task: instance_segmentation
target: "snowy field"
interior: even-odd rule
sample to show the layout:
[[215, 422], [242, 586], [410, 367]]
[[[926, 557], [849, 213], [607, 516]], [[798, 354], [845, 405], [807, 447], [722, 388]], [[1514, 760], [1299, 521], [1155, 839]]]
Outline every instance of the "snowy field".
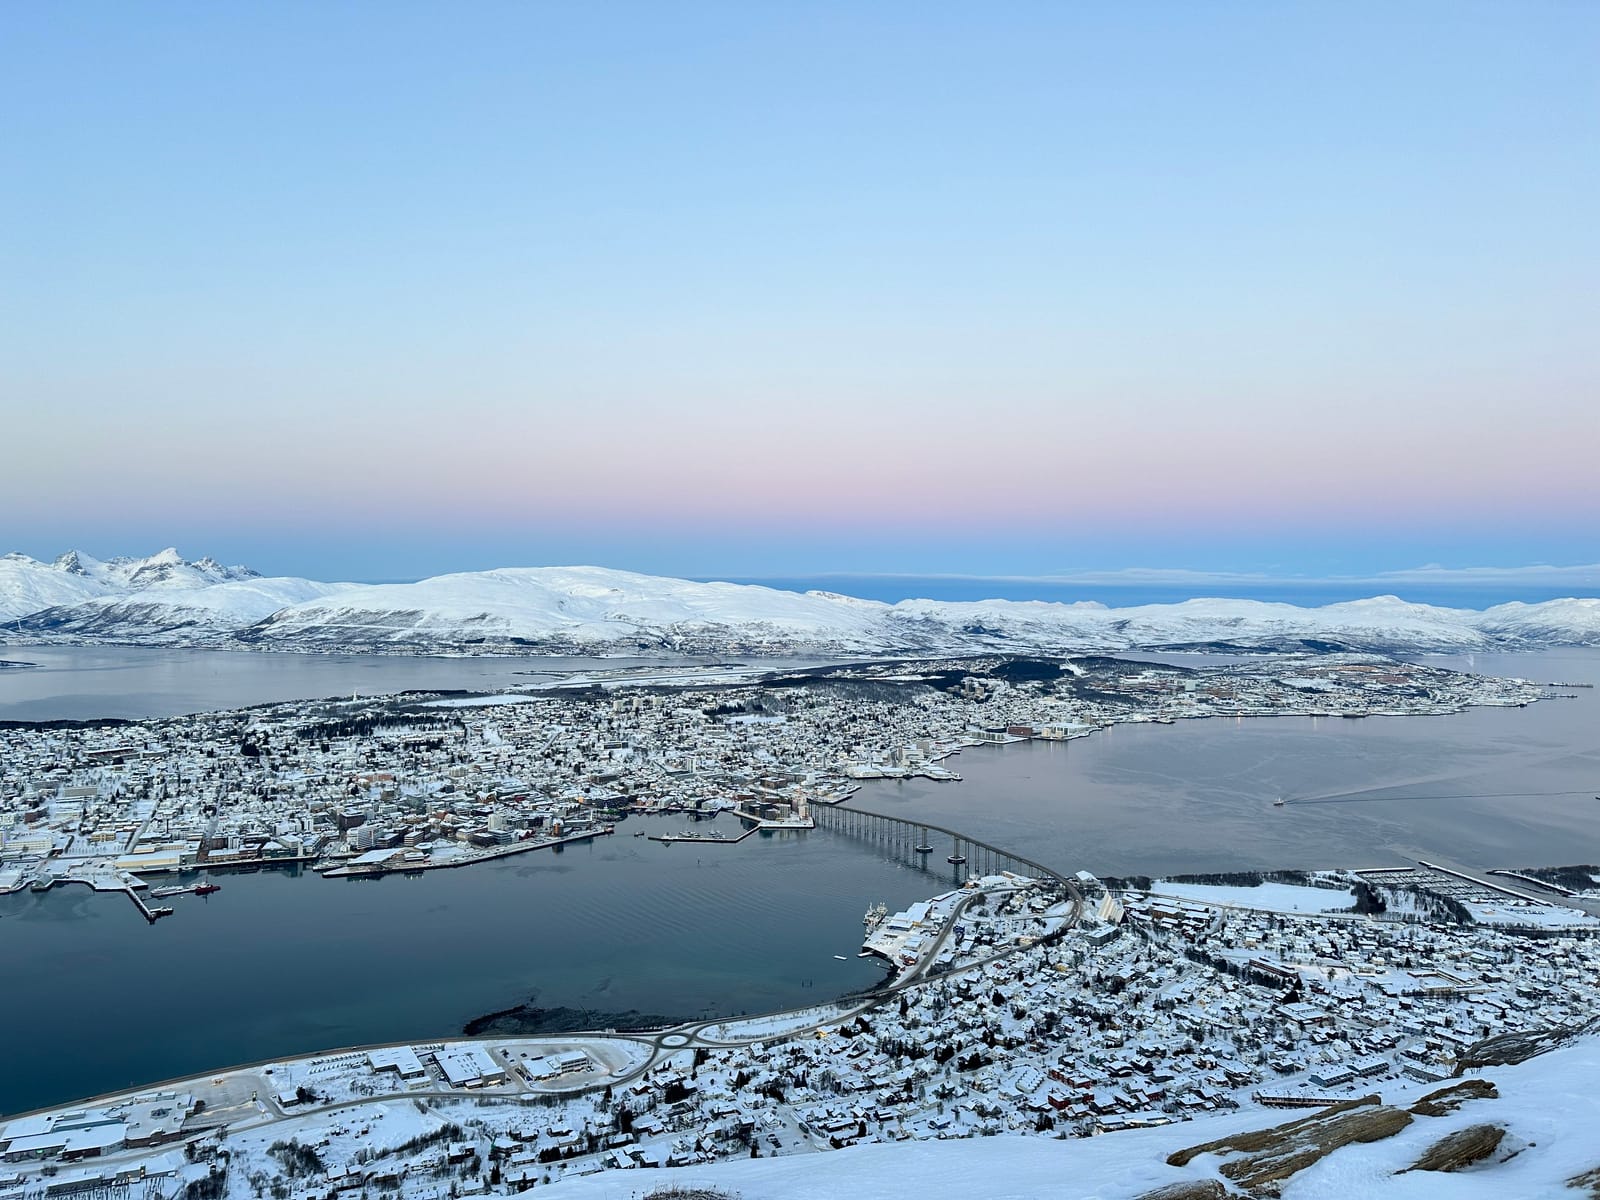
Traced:
[[840, 1019], [851, 1007], [839, 1004], [827, 1004], [809, 1008], [753, 1018], [727, 1021], [706, 1027], [700, 1033], [709, 1040], [730, 1042], [783, 1036]]
[[1469, 903], [1464, 905], [1479, 924], [1547, 928], [1556, 929], [1587, 926], [1593, 927], [1595, 918], [1583, 912], [1557, 904], [1545, 905], [1521, 904], [1509, 900], [1493, 904]]
[[494, 695], [453, 698], [429, 702], [422, 707], [431, 708], [462, 708], [495, 707], [534, 702], [538, 697], [517, 693]]
[[1299, 886], [1269, 882], [1250, 887], [1189, 884], [1158, 880], [1153, 884], [1152, 891], [1157, 894], [1171, 896], [1199, 903], [1223, 904], [1275, 912], [1294, 913], [1325, 913], [1351, 909], [1355, 901], [1349, 891]]

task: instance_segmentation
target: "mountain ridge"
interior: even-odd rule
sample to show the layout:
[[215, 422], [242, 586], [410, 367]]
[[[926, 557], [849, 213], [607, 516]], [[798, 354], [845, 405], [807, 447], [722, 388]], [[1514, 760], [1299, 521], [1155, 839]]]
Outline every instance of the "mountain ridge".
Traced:
[[642, 654], [875, 654], [993, 652], [1077, 653], [1222, 646], [1261, 650], [1335, 648], [1392, 652], [1468, 652], [1600, 643], [1600, 599], [1575, 597], [1530, 604], [1517, 601], [1480, 610], [1413, 603], [1389, 594], [1307, 608], [1283, 602], [1200, 597], [1176, 603], [1112, 607], [1093, 601], [907, 599], [892, 603], [819, 590], [801, 592], [752, 584], [692, 581], [599, 567], [506, 567], [390, 584], [327, 583], [292, 577], [264, 578], [246, 566], [225, 567], [210, 557], [189, 561], [170, 548], [148, 557], [96, 560], [72, 550], [48, 564], [16, 553], [0, 557], [0, 640], [403, 652]]

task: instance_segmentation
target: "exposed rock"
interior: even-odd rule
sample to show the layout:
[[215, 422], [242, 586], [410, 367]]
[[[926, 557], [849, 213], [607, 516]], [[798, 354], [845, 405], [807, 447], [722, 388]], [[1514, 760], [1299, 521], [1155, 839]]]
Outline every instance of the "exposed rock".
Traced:
[[1229, 1193], [1223, 1184], [1215, 1180], [1195, 1180], [1173, 1183], [1142, 1194], [1134, 1200], [1227, 1200]]
[[1166, 1159], [1169, 1165], [1182, 1167], [1200, 1155], [1206, 1153], [1250, 1152], [1266, 1148], [1303, 1127], [1326, 1121], [1329, 1117], [1366, 1106], [1375, 1106], [1381, 1103], [1381, 1097], [1375, 1093], [1366, 1096], [1337, 1103], [1305, 1117], [1266, 1129], [1243, 1132], [1175, 1152]]
[[1202, 1153], [1241, 1154], [1221, 1164], [1220, 1173], [1255, 1195], [1276, 1196], [1280, 1183], [1346, 1144], [1378, 1141], [1394, 1135], [1414, 1120], [1410, 1112], [1381, 1104], [1378, 1095], [1333, 1105], [1313, 1115], [1269, 1129], [1242, 1133], [1174, 1153], [1166, 1161], [1180, 1167]]
[[1409, 1110], [1412, 1114], [1434, 1117], [1443, 1116], [1453, 1112], [1468, 1100], [1497, 1098], [1499, 1094], [1493, 1082], [1481, 1079], [1470, 1079], [1431, 1092], [1414, 1103]]
[[1586, 1189], [1591, 1200], [1600, 1200], [1600, 1165], [1567, 1180], [1567, 1187], [1577, 1189]]
[[1590, 1022], [1584, 1025], [1545, 1027], [1496, 1035], [1479, 1041], [1469, 1046], [1458, 1056], [1453, 1074], [1458, 1076], [1469, 1070], [1487, 1066], [1513, 1065], [1561, 1047], [1580, 1035], [1597, 1028], [1597, 1022]]
[[1497, 1150], [1505, 1134], [1504, 1128], [1490, 1124], [1481, 1124], [1468, 1127], [1445, 1136], [1428, 1149], [1408, 1170], [1441, 1171], [1445, 1172], [1456, 1171], [1486, 1158]]

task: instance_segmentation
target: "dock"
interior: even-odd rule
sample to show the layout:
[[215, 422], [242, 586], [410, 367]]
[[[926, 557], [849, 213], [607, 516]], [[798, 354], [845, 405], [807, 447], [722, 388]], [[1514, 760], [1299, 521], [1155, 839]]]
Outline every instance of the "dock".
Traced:
[[736, 845], [758, 831], [759, 825], [745, 830], [736, 837], [730, 837], [718, 835], [703, 835], [690, 832], [681, 834], [650, 835], [649, 840], [665, 844], [682, 843], [721, 845]]
[[167, 906], [151, 908], [141, 896], [130, 886], [125, 890], [130, 899], [149, 923], [154, 924], [159, 918], [171, 915], [174, 911], [173, 907]]
[[615, 827], [607, 825], [551, 839], [520, 841], [438, 860], [404, 861], [405, 847], [395, 847], [394, 856], [372, 864], [338, 866], [320, 872], [324, 878], [371, 878], [393, 873], [408, 873], [464, 867], [545, 848], [555, 848], [612, 834]]
[[809, 816], [809, 805], [803, 815], [778, 819], [763, 817], [743, 809], [732, 809], [733, 814], [742, 820], [754, 823], [759, 829], [774, 830], [788, 829], [793, 830], [809, 830], [815, 828], [815, 820]]
[[131, 875], [97, 872], [89, 875], [79, 874], [43, 875], [36, 877], [32, 885], [32, 891], [46, 892], [58, 885], [81, 882], [97, 892], [123, 892], [149, 924], [153, 924], [162, 917], [171, 915], [175, 910], [168, 906], [151, 907], [139, 893], [138, 889], [144, 886], [143, 882]]

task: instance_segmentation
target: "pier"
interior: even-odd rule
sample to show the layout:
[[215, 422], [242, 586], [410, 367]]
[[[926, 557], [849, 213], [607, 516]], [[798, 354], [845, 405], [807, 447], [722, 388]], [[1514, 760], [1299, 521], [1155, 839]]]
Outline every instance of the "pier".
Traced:
[[324, 878], [371, 878], [393, 873], [418, 873], [430, 870], [450, 869], [467, 866], [546, 848], [559, 848], [569, 844], [587, 841], [614, 833], [614, 827], [609, 825], [584, 830], [552, 839], [515, 841], [506, 845], [463, 853], [441, 860], [403, 861], [404, 847], [394, 848], [394, 855], [380, 862], [334, 866], [320, 872]]
[[693, 833], [654, 835], [650, 835], [648, 840], [665, 844], [682, 843], [721, 845], [736, 845], [760, 830], [759, 824], [746, 829], [736, 837], [705, 835]]
[[146, 902], [132, 887], [127, 887], [126, 893], [148, 922], [153, 925], [159, 918], [170, 915], [175, 911], [169, 906], [151, 908]]
[[1045, 885], [1075, 894], [1076, 888], [1064, 876], [1042, 864], [942, 826], [850, 808], [816, 806], [811, 814], [818, 828], [827, 829], [867, 842], [900, 861], [938, 873], [941, 862], [950, 866], [959, 879], [1008, 872], [1037, 879]]
[[138, 892], [137, 888], [143, 886], [135, 877], [100, 873], [86, 875], [69, 873], [55, 876], [46, 875], [36, 878], [32, 886], [33, 891], [44, 892], [56, 886], [71, 883], [85, 884], [97, 892], [121, 892], [125, 894], [148, 923], [153, 924], [162, 917], [172, 915], [174, 909], [168, 906], [151, 907]]

